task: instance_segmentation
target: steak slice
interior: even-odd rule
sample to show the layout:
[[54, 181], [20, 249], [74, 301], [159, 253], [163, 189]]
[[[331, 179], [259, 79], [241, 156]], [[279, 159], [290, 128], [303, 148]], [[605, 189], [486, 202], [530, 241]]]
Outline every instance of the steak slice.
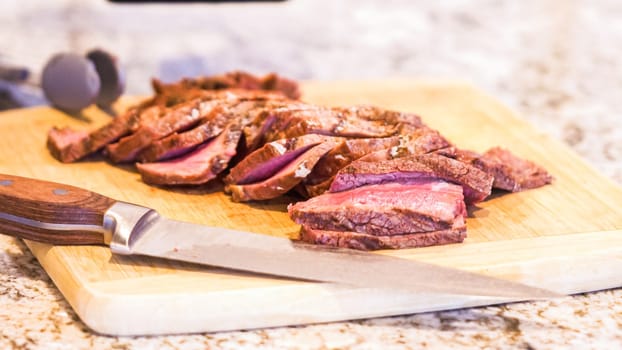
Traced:
[[528, 160], [523, 159], [514, 155], [508, 150], [498, 147], [494, 147], [485, 152], [482, 156], [473, 160], [473, 165], [479, 168], [494, 177], [493, 187], [513, 192], [518, 192], [527, 189], [535, 188], [543, 186], [552, 182], [553, 178], [544, 168]]
[[319, 183], [311, 185], [305, 185], [303, 188], [297, 187], [298, 193], [304, 197], [308, 198], [317, 196], [322, 194], [328, 191], [334, 179], [334, 176]]
[[401, 136], [392, 136], [394, 137], [380, 138], [354, 139], [345, 140], [319, 160], [312, 172], [304, 181], [304, 188], [299, 188], [299, 192], [304, 196], [309, 197], [317, 196], [327, 191], [334, 178], [338, 171], [357, 159], [379, 150], [387, 149], [400, 144]]
[[[410, 155], [423, 154], [446, 148], [451, 144], [437, 131], [424, 126], [418, 126], [410, 135], [398, 135], [398, 144], [390, 147], [378, 147], [381, 149], [373, 151], [371, 148], [369, 153], [351, 162], [353, 163], [362, 162], [380, 162]], [[305, 186], [304, 189], [299, 191], [303, 196], [312, 197], [319, 195], [329, 190], [336, 174], [322, 180], [318, 180], [311, 174], [312, 178], [309, 181], [310, 184]]]
[[238, 202], [254, 200], [263, 200], [275, 198], [289, 191], [302, 181], [312, 170], [319, 158], [335, 147], [336, 141], [329, 140], [315, 146], [303, 153], [276, 172], [275, 174], [260, 182], [250, 184], [238, 185], [229, 185], [224, 189], [231, 194], [234, 201]]
[[178, 95], [180, 91], [195, 90], [193, 89], [212, 90], [231, 89], [231, 88], [255, 90], [263, 90], [279, 92], [292, 99], [296, 99], [300, 97], [300, 93], [298, 85], [295, 81], [284, 78], [272, 73], [260, 77], [241, 71], [233, 71], [221, 75], [207, 76], [195, 78], [185, 78], [175, 83], [169, 84], [165, 84], [157, 80], [152, 82], [154, 89], [157, 94], [163, 94], [173, 96]]
[[276, 102], [261, 108], [254, 109], [249, 112], [249, 119], [252, 121], [244, 128], [245, 142], [245, 147], [248, 152], [252, 151], [258, 148], [266, 142], [266, 134], [272, 129], [277, 119], [277, 115], [302, 110], [317, 110], [318, 107], [302, 103], [292, 102], [287, 103]]
[[[83, 135], [82, 131], [71, 132], [71, 129], [67, 128], [60, 129], [55, 127], [51, 129], [48, 135], [47, 145], [52, 155], [61, 161], [67, 163], [76, 161], [88, 155], [98, 151], [104, 147], [137, 130], [143, 125], [148, 125], [153, 123], [160, 118], [167, 109], [165, 108], [166, 102], [157, 96], [146, 100], [129, 109], [125, 113], [120, 115], [101, 127], [88, 133], [85, 137], [78, 138], [77, 135]], [[211, 97], [220, 96], [211, 91]]]
[[86, 156], [96, 152], [108, 144], [117, 140], [126, 135], [131, 131], [130, 126], [139, 122], [141, 112], [141, 108], [132, 108], [125, 113], [115, 118], [108, 123], [97, 129], [88, 133], [84, 131], [75, 131], [67, 127], [63, 128], [54, 127], [49, 131], [47, 141], [47, 146], [53, 156], [62, 162], [67, 163], [74, 162]]
[[309, 243], [329, 246], [363, 250], [394, 249], [399, 249], [431, 246], [455, 243], [461, 243], [466, 237], [466, 227], [428, 232], [395, 235], [389, 236], [379, 236], [362, 233], [347, 231], [335, 231], [321, 230], [309, 228], [303, 225], [300, 232], [300, 240]]
[[288, 206], [288, 213], [295, 222], [312, 229], [334, 231], [348, 231], [380, 236], [387, 236], [444, 230], [462, 230], [465, 226], [466, 208], [461, 187], [438, 179], [417, 179], [406, 181], [364, 186], [345, 191], [325, 194]]
[[205, 102], [198, 99], [182, 104], [182, 105], [171, 109], [162, 117], [150, 123], [146, 123], [140, 126], [135, 133], [123, 138], [116, 143], [108, 145], [106, 149], [108, 157], [115, 163], [128, 162], [135, 161], [139, 153], [154, 141], [158, 140], [173, 133], [174, 132], [187, 129], [197, 124], [203, 118], [210, 113], [215, 105], [214, 102]]
[[136, 160], [138, 154], [150, 144], [175, 132], [187, 130], [193, 127], [205, 119], [216, 106], [231, 107], [245, 101], [265, 101], [274, 99], [279, 100], [285, 100], [282, 96], [267, 92], [242, 90], [223, 90], [221, 91], [206, 91], [204, 95], [169, 109], [164, 116], [150, 123], [144, 123], [132, 134], [122, 139], [117, 143], [106, 147], [109, 156], [113, 162], [128, 162]]
[[316, 184], [324, 181], [332, 177], [341, 169], [348, 165], [353, 161], [378, 150], [384, 150], [396, 146], [400, 143], [400, 137], [394, 136], [385, 138], [375, 138], [353, 139], [345, 140], [319, 160], [312, 172], [306, 179], [306, 184]]
[[357, 109], [345, 109], [319, 107], [310, 109], [275, 111], [275, 121], [270, 129], [265, 136], [266, 141], [271, 141], [286, 138], [298, 137], [307, 134], [320, 134], [330, 136], [336, 136], [354, 138], [375, 138], [392, 136], [398, 133], [399, 127], [395, 124], [389, 123], [385, 120], [378, 117], [368, 119], [361, 117], [357, 114]]
[[219, 135], [230, 121], [230, 115], [223, 112], [223, 109], [217, 106], [205, 117], [202, 123], [190, 130], [183, 132], [176, 132], [159, 140], [154, 141], [141, 151], [137, 157], [140, 162], [155, 162], [172, 158], [185, 154], [194, 149], [199, 145]]
[[447, 147], [433, 152], [433, 153], [445, 156], [468, 164], [472, 164], [477, 158], [481, 157], [481, 154], [470, 150], [460, 149], [454, 146], [450, 146], [452, 147]]
[[142, 151], [138, 158], [144, 162], [152, 162], [166, 159], [181, 155], [190, 151], [206, 141], [220, 134], [226, 125], [236, 118], [243, 125], [248, 125], [249, 111], [259, 108], [263, 108], [276, 103], [280, 104], [285, 102], [280, 102], [262, 99], [259, 95], [257, 99], [246, 100], [242, 99], [240, 103], [234, 102], [230, 105], [224, 104], [217, 104], [213, 109], [203, 120], [199, 125], [190, 130], [181, 133], [176, 132], [162, 139], [153, 142]]
[[266, 105], [267, 101], [263, 100], [251, 100], [241, 102], [232, 106], [222, 105], [217, 105], [213, 109], [203, 120], [199, 125], [190, 130], [181, 133], [176, 132], [162, 139], [153, 142], [148, 146], [139, 154], [138, 159], [143, 162], [152, 162], [172, 158], [186, 153], [194, 149], [199, 145], [220, 134], [225, 127], [229, 123], [234, 119], [239, 119], [242, 124], [247, 124], [246, 115], [249, 110]]
[[411, 155], [425, 154], [449, 147], [452, 144], [437, 131], [426, 127], [422, 127], [412, 134], [401, 137], [399, 144], [389, 148], [376, 151], [364, 156], [357, 160], [361, 162], [376, 162], [394, 159]]
[[340, 171], [335, 177], [330, 187], [330, 192], [338, 192], [370, 184], [378, 184], [390, 182], [401, 182], [424, 178], [440, 179], [461, 185], [464, 192], [465, 202], [470, 203], [478, 202], [490, 195], [493, 181], [492, 176], [474, 166], [437, 154], [424, 154], [377, 162], [354, 162]]
[[84, 141], [88, 138], [89, 134], [87, 131], [78, 130], [74, 130], [68, 127], [60, 128], [54, 127], [48, 132], [47, 142], [47, 146], [53, 157], [65, 163], [67, 163], [75, 161], [91, 153], [82, 147]]
[[162, 117], [166, 111], [166, 108], [161, 105], [154, 105], [142, 108], [137, 116], [128, 120], [128, 127], [130, 133], [134, 132], [144, 124], [152, 123], [156, 120]]
[[197, 87], [185, 87], [173, 84], [165, 84], [154, 78], [151, 83], [156, 94], [154, 97], [158, 104], [166, 107], [170, 107], [197, 99], [205, 100], [220, 99], [226, 98], [227, 94], [239, 96], [244, 95], [251, 99], [256, 99], [260, 97], [269, 100], [288, 100], [288, 98], [278, 91], [252, 90], [248, 90], [237, 88], [229, 88], [209, 90], [201, 89]]
[[203, 184], [213, 179], [227, 167], [230, 160], [236, 153], [236, 149], [242, 133], [239, 123], [232, 123], [216, 138], [202, 145], [192, 152], [177, 158], [166, 161], [153, 163], [137, 163], [136, 166], [145, 183], [157, 185], [192, 185]]
[[364, 106], [358, 106], [335, 108], [333, 109], [343, 111], [347, 113], [354, 114], [358, 118], [373, 121], [381, 121], [388, 125], [395, 126], [399, 134], [404, 135], [409, 135], [414, 133], [418, 133], [419, 129], [426, 127], [419, 116], [415, 114], [395, 111], [383, 109], [375, 106]]
[[266, 144], [262, 147], [247, 156], [234, 167], [230, 171], [229, 175], [225, 179], [225, 183], [241, 185], [258, 182], [266, 179], [274, 174], [300, 155], [314, 146], [331, 139], [320, 135], [310, 134], [296, 138], [274, 141]]
[[282, 77], [274, 73], [266, 74], [262, 79], [261, 84], [261, 88], [265, 90], [278, 91], [282, 93], [289, 98], [294, 99], [299, 99], [301, 95], [299, 87], [297, 82], [293, 80]]

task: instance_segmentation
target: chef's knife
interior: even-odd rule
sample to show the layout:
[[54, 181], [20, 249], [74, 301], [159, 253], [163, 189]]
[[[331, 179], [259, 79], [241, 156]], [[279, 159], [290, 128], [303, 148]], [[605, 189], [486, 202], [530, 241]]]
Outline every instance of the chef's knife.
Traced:
[[288, 239], [215, 227], [209, 227], [165, 218], [149, 208], [115, 200], [87, 190], [61, 184], [8, 175], [0, 175], [0, 232], [22, 238], [51, 244], [90, 245], [109, 245], [113, 253], [150, 256], [286, 277], [316, 281], [333, 282], [362, 287], [397, 289], [418, 293], [437, 293], [492, 297], [497, 297], [504, 301], [513, 301], [557, 297], [556, 293], [522, 284], [459, 270], [388, 256], [345, 249], [331, 249], [320, 246], [294, 243]]

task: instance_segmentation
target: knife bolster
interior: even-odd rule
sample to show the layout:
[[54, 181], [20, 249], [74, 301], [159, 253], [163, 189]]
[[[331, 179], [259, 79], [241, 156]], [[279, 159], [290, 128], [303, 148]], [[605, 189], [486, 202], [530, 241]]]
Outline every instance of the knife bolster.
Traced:
[[125, 202], [118, 201], [107, 210], [104, 216], [104, 227], [106, 234], [104, 236], [105, 243], [110, 245], [112, 252], [117, 254], [128, 255], [132, 254], [132, 245], [140, 236], [153, 220], [157, 219], [159, 215], [155, 210], [141, 206]]

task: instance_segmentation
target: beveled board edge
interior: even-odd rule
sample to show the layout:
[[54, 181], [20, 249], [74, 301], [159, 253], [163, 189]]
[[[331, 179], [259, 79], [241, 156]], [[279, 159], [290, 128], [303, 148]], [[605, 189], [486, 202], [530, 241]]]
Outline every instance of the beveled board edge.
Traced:
[[[296, 282], [285, 281], [260, 288], [202, 292], [194, 290], [149, 295], [127, 294], [117, 284], [115, 293], [102, 292], [102, 283], [77, 280], [68, 264], [58, 264], [59, 260], [66, 260], [61, 249], [55, 249], [48, 245], [26, 241], [26, 243], [84, 323], [98, 333], [113, 335], [142, 335], [208, 332], [318, 323], [443, 310], [511, 302], [516, 300], [432, 294], [412, 294], [396, 291], [367, 288], [356, 288], [326, 283]], [[622, 230], [617, 230], [479, 243], [464, 246], [461, 256], [418, 255], [418, 260], [443, 265], [457, 265], [467, 270], [536, 286], [565, 294], [572, 294], [618, 287], [622, 286]], [[504, 259], [494, 251], [508, 251], [510, 246], [514, 254]], [[555, 256], [550, 254], [550, 246], [557, 247]], [[148, 277], [140, 283], [150, 283]], [[152, 283], [163, 283], [159, 278]]]

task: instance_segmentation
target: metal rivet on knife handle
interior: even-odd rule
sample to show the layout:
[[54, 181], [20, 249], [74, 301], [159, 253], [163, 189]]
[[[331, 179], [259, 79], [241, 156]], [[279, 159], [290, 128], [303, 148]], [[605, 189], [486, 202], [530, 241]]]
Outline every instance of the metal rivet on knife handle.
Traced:
[[66, 189], [62, 189], [59, 188], [52, 190], [53, 194], [58, 195], [65, 195], [70, 192]]

